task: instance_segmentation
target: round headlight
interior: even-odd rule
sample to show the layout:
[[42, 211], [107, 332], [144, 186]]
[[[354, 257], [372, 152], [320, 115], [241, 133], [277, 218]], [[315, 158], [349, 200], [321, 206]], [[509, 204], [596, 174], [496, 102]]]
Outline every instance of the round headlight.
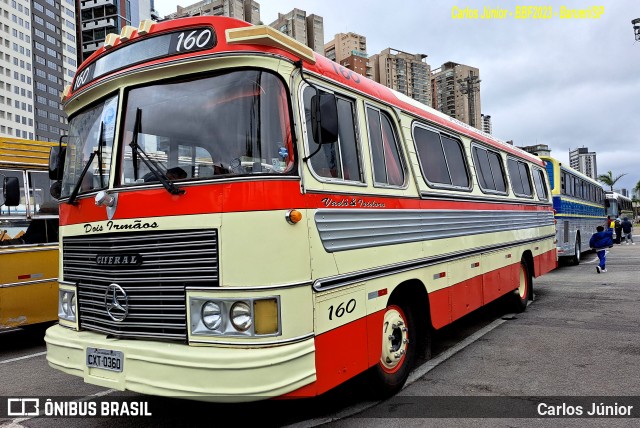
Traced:
[[62, 310], [66, 316], [70, 314], [70, 308], [69, 310], [70, 304], [70, 293], [66, 292], [62, 292], [61, 304]]
[[76, 297], [75, 293], [73, 293], [70, 304], [70, 308], [71, 314], [75, 316], [76, 312]]
[[238, 330], [243, 332], [247, 330], [251, 327], [252, 323], [251, 310], [248, 304], [244, 302], [236, 302], [231, 308], [231, 321], [234, 327]]
[[208, 301], [202, 306], [201, 315], [203, 324], [210, 330], [215, 330], [219, 328], [222, 323], [222, 316], [221, 309], [218, 303]]

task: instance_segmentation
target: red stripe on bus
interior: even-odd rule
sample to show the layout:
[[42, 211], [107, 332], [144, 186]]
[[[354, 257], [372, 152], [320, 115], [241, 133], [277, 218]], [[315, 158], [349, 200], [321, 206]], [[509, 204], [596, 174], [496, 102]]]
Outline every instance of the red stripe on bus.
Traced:
[[[301, 195], [298, 181], [251, 181], [238, 183], [228, 183], [188, 186], [184, 195], [172, 195], [162, 188], [143, 190], [132, 192], [120, 192], [114, 219], [122, 219], [234, 212], [263, 211], [267, 210], [310, 209], [330, 208], [347, 210], [367, 206], [376, 207], [362, 209], [414, 209], [437, 210], [458, 210], [462, 211], [481, 210], [551, 211], [551, 207], [543, 205], [521, 205], [516, 201], [500, 204], [481, 202], [435, 200], [422, 200], [418, 198], [402, 198], [394, 196], [360, 196], [310, 193]], [[106, 208], [95, 206], [93, 197], [79, 199], [76, 205], [60, 204], [60, 225], [68, 225], [107, 220]], [[351, 208], [352, 200], [356, 202]]]

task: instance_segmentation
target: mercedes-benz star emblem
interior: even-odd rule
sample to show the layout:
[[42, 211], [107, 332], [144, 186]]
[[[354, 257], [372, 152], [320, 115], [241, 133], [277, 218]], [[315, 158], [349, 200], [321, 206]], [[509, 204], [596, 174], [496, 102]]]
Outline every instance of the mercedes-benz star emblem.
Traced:
[[123, 321], [126, 317], [128, 313], [128, 297], [124, 289], [117, 284], [113, 283], [108, 286], [105, 296], [105, 305], [107, 313], [114, 321]]

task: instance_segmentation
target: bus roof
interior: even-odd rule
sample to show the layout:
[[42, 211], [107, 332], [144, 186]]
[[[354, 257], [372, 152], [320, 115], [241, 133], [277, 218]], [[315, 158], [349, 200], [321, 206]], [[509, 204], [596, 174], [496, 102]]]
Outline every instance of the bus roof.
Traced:
[[[144, 20], [138, 28], [127, 26], [119, 34], [109, 34], [104, 44], [79, 66], [72, 85], [66, 88], [62, 96], [64, 105], [86, 89], [114, 74], [125, 72], [151, 64], [163, 64], [170, 58], [175, 60], [209, 55], [213, 53], [252, 52], [261, 52], [279, 55], [294, 61], [301, 61], [306, 70], [403, 110], [408, 113], [455, 131], [460, 134], [543, 166], [540, 158], [446, 115], [413, 99], [341, 66], [316, 52], [292, 38], [264, 26], [256, 26], [234, 18], [209, 16], [196, 16], [157, 22]], [[190, 49], [176, 49], [169, 39], [182, 30], [191, 32]], [[166, 51], [150, 54], [148, 49], [135, 49], [132, 44], [144, 43], [157, 36], [158, 43], [166, 47]], [[197, 43], [201, 36], [195, 36], [199, 28], [205, 32], [207, 28], [214, 28], [214, 43], [207, 43], [210, 39], [202, 34], [201, 47]], [[115, 52], [119, 52], [107, 61], [103, 58]], [[119, 61], [111, 61], [117, 57]]]
[[25, 168], [44, 169], [48, 167], [50, 148], [60, 144], [56, 142], [50, 142], [2, 137], [0, 137], [0, 167], [9, 168]]
[[550, 156], [541, 155], [540, 158], [544, 161], [549, 161], [555, 163], [559, 166], [561, 170], [564, 170], [569, 172], [580, 178], [593, 184], [604, 189], [602, 183], [588, 176], [581, 172], [563, 164], [563, 163], [556, 159]]

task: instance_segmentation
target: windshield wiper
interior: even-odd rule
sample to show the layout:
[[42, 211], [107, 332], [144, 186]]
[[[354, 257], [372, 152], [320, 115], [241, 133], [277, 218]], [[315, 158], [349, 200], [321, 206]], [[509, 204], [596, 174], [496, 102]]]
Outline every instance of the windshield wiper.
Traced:
[[185, 194], [184, 190], [179, 188], [161, 172], [157, 166], [147, 153], [142, 149], [138, 143], [138, 136], [141, 131], [141, 118], [142, 110], [137, 107], [134, 127], [134, 131], [131, 143], [129, 144], [132, 150], [133, 161], [134, 165], [134, 179], [137, 179], [137, 165], [138, 153], [141, 154], [140, 158], [147, 167], [155, 176], [169, 193], [174, 194]]
[[74, 188], [67, 201], [68, 204], [74, 204], [80, 189], [83, 179], [92, 163], [93, 159], [98, 156], [99, 167], [100, 183], [101, 188], [105, 188], [104, 181], [104, 176], [102, 164], [103, 157], [102, 156], [102, 144], [104, 129], [104, 122], [101, 120], [98, 141], [98, 147], [96, 151], [92, 152], [79, 177]]

